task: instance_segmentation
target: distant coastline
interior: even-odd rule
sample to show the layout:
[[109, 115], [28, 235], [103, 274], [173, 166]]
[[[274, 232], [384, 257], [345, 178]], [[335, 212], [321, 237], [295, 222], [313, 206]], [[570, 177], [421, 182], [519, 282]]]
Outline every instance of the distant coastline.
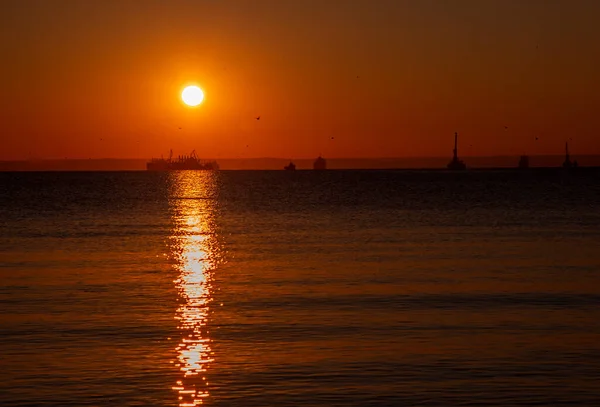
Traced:
[[[49, 159], [39, 160], [0, 161], [0, 171], [142, 171], [146, 170], [146, 159]], [[446, 168], [448, 157], [417, 157], [413, 158], [327, 158], [328, 169], [441, 169]], [[216, 160], [222, 170], [280, 170], [290, 162], [288, 158], [228, 158]], [[498, 156], [494, 157], [463, 157], [469, 169], [516, 168], [519, 161], [519, 156]], [[540, 167], [560, 167], [564, 159], [563, 155], [551, 156], [529, 156], [531, 168]], [[600, 166], [600, 155], [576, 155], [577, 159], [581, 167], [595, 167]], [[298, 170], [312, 169], [314, 158], [294, 159]]]

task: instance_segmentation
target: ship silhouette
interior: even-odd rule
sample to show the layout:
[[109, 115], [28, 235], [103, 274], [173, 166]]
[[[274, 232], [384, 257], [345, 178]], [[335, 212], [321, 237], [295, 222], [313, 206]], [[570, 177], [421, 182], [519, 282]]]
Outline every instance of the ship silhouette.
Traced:
[[578, 164], [576, 160], [575, 161], [571, 161], [569, 151], [568, 141], [565, 144], [565, 159], [563, 163], [563, 168], [567, 169], [572, 168], [577, 168]]
[[286, 167], [285, 165], [284, 170], [286, 170], [291, 171], [296, 170], [296, 166], [291, 160], [290, 162]]
[[174, 159], [172, 150], [170, 150], [169, 158], [167, 159], [162, 158], [158, 159], [151, 159], [146, 165], [146, 169], [149, 171], [163, 171], [186, 170], [218, 170], [219, 167], [216, 161], [203, 161], [198, 158], [194, 150], [188, 155], [180, 155]]
[[314, 161], [313, 165], [313, 169], [316, 170], [325, 170], [326, 168], [326, 160], [320, 156]]
[[458, 158], [458, 152], [457, 148], [458, 144], [458, 134], [459, 133], [455, 132], [455, 143], [453, 153], [453, 158], [451, 162], [446, 166], [450, 170], [466, 170], [466, 165], [463, 161]]
[[527, 155], [522, 155], [520, 158], [518, 165], [518, 168], [521, 169], [528, 169], [529, 167], [529, 156]]

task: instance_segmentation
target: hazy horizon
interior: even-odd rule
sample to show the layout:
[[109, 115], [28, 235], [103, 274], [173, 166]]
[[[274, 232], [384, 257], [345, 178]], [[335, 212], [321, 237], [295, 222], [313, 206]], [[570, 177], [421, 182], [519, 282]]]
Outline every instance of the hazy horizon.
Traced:
[[[150, 159], [140, 159], [104, 158], [98, 159], [68, 158], [66, 159], [7, 160], [0, 160], [0, 171], [93, 171], [146, 170], [146, 162]], [[427, 157], [331, 158], [326, 157], [329, 169], [440, 169], [445, 168], [449, 161], [449, 157]], [[203, 158], [207, 160], [216, 160], [222, 170], [282, 170], [284, 165], [293, 160], [299, 170], [306, 169], [312, 169], [314, 158], [301, 158], [293, 159], [277, 157], [258, 157], [256, 158], [225, 158], [221, 159]], [[519, 156], [463, 156], [468, 168], [474, 169], [497, 168], [511, 168], [517, 166]], [[565, 156], [557, 155], [541, 155], [539, 156], [529, 156], [531, 167], [557, 167], [562, 165]], [[577, 161], [581, 167], [591, 167], [600, 166], [600, 155], [575, 155], [571, 157]]]

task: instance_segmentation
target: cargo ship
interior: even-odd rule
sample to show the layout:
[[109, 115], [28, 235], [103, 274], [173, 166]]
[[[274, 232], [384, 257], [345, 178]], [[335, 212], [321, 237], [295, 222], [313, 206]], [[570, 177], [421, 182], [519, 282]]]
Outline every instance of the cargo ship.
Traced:
[[186, 170], [218, 170], [219, 168], [217, 161], [203, 161], [198, 158], [194, 150], [188, 155], [180, 155], [175, 158], [173, 156], [172, 150], [170, 150], [169, 158], [167, 159], [162, 158], [158, 159], [152, 158], [146, 165], [146, 169], [149, 171], [163, 171]]

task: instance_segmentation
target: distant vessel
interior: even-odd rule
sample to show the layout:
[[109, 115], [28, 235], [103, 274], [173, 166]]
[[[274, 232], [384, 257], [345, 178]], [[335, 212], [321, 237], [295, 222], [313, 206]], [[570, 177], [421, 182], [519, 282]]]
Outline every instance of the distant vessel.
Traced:
[[578, 165], [577, 161], [571, 161], [569, 151], [568, 142], [566, 142], [565, 145], [565, 159], [563, 163], [563, 168], [567, 169], [570, 168], [574, 168], [578, 167]]
[[518, 168], [521, 169], [525, 169], [529, 168], [529, 156], [525, 155], [522, 155], [520, 158], [518, 165]]
[[296, 167], [294, 163], [290, 161], [290, 162], [286, 167], [285, 165], [284, 170], [292, 171], [297, 169], [296, 168]]
[[218, 164], [214, 161], [201, 161], [193, 150], [190, 155], [180, 155], [174, 160], [172, 150], [170, 150], [169, 158], [167, 159], [162, 158], [158, 159], [151, 159], [146, 165], [147, 170], [152, 171], [162, 171], [185, 170], [218, 170], [219, 168]]
[[458, 158], [457, 149], [458, 132], [455, 132], [455, 144], [453, 152], [453, 158], [451, 162], [446, 167], [450, 170], [466, 170], [466, 166], [464, 162]]
[[316, 170], [325, 170], [326, 168], [326, 160], [320, 156], [314, 161], [313, 165], [313, 169]]

